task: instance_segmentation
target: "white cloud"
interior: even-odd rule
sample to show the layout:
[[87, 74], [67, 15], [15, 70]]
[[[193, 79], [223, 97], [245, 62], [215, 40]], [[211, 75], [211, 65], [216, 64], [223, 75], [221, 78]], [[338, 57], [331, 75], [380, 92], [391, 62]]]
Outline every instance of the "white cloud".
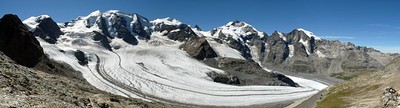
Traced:
[[388, 28], [396, 29], [400, 29], [400, 27], [394, 26], [383, 24], [369, 24], [369, 26], [377, 27]]
[[348, 36], [321, 36], [321, 38], [328, 39], [354, 39], [354, 37]]
[[371, 47], [376, 49], [382, 52], [387, 53], [400, 53], [400, 46], [371, 46]]

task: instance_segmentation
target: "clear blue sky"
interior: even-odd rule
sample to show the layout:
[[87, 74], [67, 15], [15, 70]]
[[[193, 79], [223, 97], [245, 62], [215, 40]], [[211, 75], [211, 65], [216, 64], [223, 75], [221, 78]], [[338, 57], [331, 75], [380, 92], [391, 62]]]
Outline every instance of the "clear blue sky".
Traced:
[[65, 22], [74, 19], [78, 16], [85, 16], [96, 10], [105, 11], [113, 9], [120, 10], [126, 13], [137, 13], [148, 18], [150, 20], [167, 17], [175, 18], [189, 25], [198, 25], [204, 30], [208, 30], [223, 25], [232, 20], [240, 20], [249, 23], [259, 30], [270, 34], [275, 30], [287, 33], [296, 28], [303, 28], [311, 31], [322, 38], [332, 40], [337, 39], [346, 42], [352, 42], [358, 45], [373, 47], [385, 52], [400, 52], [400, 0], [240, 0], [144, 0], [63, 0], [2, 0], [0, 3], [0, 14], [12, 13], [17, 15], [22, 19], [43, 14], [49, 15], [58, 22]]

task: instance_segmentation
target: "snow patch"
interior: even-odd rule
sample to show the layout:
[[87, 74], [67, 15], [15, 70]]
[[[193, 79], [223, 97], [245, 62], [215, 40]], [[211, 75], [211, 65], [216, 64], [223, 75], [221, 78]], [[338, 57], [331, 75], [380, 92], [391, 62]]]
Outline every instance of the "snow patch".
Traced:
[[295, 30], [302, 31], [306, 34], [306, 35], [310, 37], [310, 38], [313, 37], [317, 40], [321, 40], [321, 38], [315, 35], [313, 35], [315, 34], [307, 30], [300, 28], [299, 28]]
[[289, 51], [289, 57], [293, 57], [294, 55], [294, 46], [292, 45], [288, 45]]
[[286, 42], [287, 42], [287, 38], [280, 32], [277, 32], [280, 38], [281, 38]]
[[299, 42], [303, 44], [305, 48], [307, 55], [310, 55], [310, 46], [308, 41], [302, 39], [301, 38]]
[[230, 47], [224, 43], [221, 44], [217, 42], [213, 39], [211, 38], [207, 38], [207, 40], [210, 45], [218, 55], [222, 57], [233, 58], [237, 59], [246, 60], [241, 54], [240, 52]]

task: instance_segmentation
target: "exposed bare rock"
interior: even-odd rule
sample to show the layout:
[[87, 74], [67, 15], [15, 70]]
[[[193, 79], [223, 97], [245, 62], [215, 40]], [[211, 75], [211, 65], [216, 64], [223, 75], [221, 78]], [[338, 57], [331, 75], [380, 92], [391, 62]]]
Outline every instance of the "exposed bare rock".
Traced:
[[44, 54], [43, 50], [40, 45], [40, 44], [32, 34], [25, 26], [18, 17], [18, 16], [11, 14], [5, 14], [2, 19], [1, 17], [0, 24], [0, 51], [1, 51], [15, 61], [20, 64], [29, 67], [33, 67], [43, 58]]
[[59, 37], [59, 36], [63, 34], [56, 22], [50, 17], [44, 17], [46, 18], [41, 18], [36, 20], [36, 21], [38, 24], [38, 26], [32, 31], [34, 36], [37, 36], [52, 44], [56, 43], [56, 42]]
[[181, 48], [185, 51], [191, 56], [199, 60], [202, 60], [206, 58], [212, 58], [217, 57], [217, 55], [216, 53], [211, 47], [207, 41], [204, 37], [194, 37], [196, 38], [191, 38], [191, 39], [181, 46]]

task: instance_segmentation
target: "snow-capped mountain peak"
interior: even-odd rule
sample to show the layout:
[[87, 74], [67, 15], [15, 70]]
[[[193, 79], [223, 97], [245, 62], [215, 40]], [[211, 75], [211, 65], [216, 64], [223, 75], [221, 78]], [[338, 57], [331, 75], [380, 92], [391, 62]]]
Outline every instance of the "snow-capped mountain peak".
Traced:
[[321, 40], [321, 38], [317, 36], [312, 32], [309, 31], [302, 28], [296, 28], [298, 29], [294, 29], [296, 30], [304, 32], [305, 34], [311, 38], [312, 37], [313, 37], [317, 40]]
[[48, 15], [42, 15], [38, 16], [32, 16], [22, 22], [28, 27], [28, 28], [30, 31], [34, 30], [39, 23], [43, 20], [47, 18], [52, 18]]
[[183, 23], [179, 21], [179, 20], [168, 17], [164, 18], [159, 18], [149, 22], [152, 23], [154, 25], [160, 24], [173, 25], [177, 26], [182, 24]]
[[100, 16], [102, 14], [100, 10], [97, 10], [93, 12], [88, 15], [89, 16]]
[[257, 35], [261, 37], [261, 38], [264, 37], [264, 33], [257, 30], [251, 25], [241, 21], [236, 20], [234, 21], [229, 22], [223, 26], [217, 28], [210, 32], [215, 32], [210, 34], [213, 36], [217, 36], [218, 37], [221, 33], [225, 35], [226, 36], [230, 37], [237, 40], [238, 39], [242, 37], [251, 36]]

